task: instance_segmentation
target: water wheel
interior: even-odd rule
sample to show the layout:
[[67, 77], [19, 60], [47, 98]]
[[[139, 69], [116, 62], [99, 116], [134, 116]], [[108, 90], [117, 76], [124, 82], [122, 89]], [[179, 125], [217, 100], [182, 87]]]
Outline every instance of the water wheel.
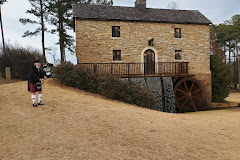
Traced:
[[193, 78], [184, 78], [177, 82], [174, 88], [175, 97], [176, 105], [177, 108], [180, 113], [183, 112], [188, 112], [197, 111], [201, 110], [202, 100], [203, 99], [202, 95], [203, 91], [202, 86], [200, 82]]

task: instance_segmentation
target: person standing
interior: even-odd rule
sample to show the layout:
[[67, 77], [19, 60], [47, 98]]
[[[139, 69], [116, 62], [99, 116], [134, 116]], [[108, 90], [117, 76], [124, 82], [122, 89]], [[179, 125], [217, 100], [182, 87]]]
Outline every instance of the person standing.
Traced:
[[36, 92], [38, 92], [38, 105], [45, 105], [41, 103], [42, 95], [42, 87], [41, 82], [42, 82], [46, 79], [46, 75], [45, 77], [44, 73], [40, 67], [41, 67], [41, 64], [39, 60], [35, 60], [33, 65], [30, 67], [28, 77], [28, 91], [32, 93], [31, 96], [33, 104], [33, 107], [37, 107], [36, 98]]

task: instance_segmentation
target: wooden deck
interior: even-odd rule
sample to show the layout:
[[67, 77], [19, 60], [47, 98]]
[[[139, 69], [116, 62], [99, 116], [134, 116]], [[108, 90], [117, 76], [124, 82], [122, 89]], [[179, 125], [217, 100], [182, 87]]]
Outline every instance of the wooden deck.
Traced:
[[97, 74], [108, 75], [112, 75], [118, 77], [145, 77], [166, 76], [173, 77], [186, 76], [190, 76], [188, 73], [188, 66], [189, 62], [161, 62], [157, 63], [80, 63], [78, 64], [81, 70], [87, 70], [93, 72]]

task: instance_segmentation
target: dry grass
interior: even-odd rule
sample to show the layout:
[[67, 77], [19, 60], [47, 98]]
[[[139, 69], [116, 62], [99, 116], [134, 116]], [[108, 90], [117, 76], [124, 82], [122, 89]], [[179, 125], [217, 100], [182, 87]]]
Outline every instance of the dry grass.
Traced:
[[22, 80], [15, 80], [17, 79], [9, 80], [4, 78], [0, 78], [0, 85], [3, 84], [9, 83], [20, 82]]
[[238, 92], [234, 92], [229, 94], [231, 95], [225, 99], [228, 100], [226, 101], [236, 103], [240, 103], [240, 93]]
[[[98, 96], [66, 87], [62, 87], [48, 83], [44, 84], [44, 93], [43, 102], [47, 105], [36, 108], [32, 108], [30, 95], [27, 91], [27, 82], [19, 82], [8, 84], [0, 85], [0, 160], [26, 160], [30, 159], [45, 160], [69, 160], [98, 159], [139, 159], [137, 160], [148, 159], [164, 160], [171, 159], [182, 159], [191, 160], [201, 159], [205, 160], [230, 159], [240, 159], [240, 152], [239, 148], [240, 140], [240, 112], [231, 109], [182, 114], [171, 114], [158, 112], [119, 102], [105, 99]], [[238, 100], [240, 99], [240, 93], [233, 96]]]

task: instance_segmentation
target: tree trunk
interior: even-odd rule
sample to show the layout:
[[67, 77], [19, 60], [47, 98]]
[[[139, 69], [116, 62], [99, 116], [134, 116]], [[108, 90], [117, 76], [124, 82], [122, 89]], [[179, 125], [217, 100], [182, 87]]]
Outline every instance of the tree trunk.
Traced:
[[63, 24], [60, 20], [59, 23], [59, 41], [60, 49], [61, 59], [61, 63], [65, 62], [65, 48], [64, 44], [63, 29]]
[[229, 65], [231, 65], [231, 43], [229, 43]]
[[57, 1], [58, 5], [58, 20], [59, 18], [58, 25], [59, 39], [60, 51], [61, 59], [61, 63], [64, 63], [65, 61], [65, 49], [64, 42], [63, 23], [62, 16], [63, 18], [62, 8], [60, 7], [62, 7], [60, 3], [58, 2], [60, 1]]
[[1, 8], [1, 4], [0, 7], [0, 16], [1, 26], [2, 36], [3, 50], [3, 54], [5, 51], [5, 46], [4, 35], [3, 28], [2, 19]]
[[236, 43], [236, 50], [238, 58], [238, 68], [237, 66], [238, 70], [237, 68], [238, 72], [238, 79], [239, 89], [239, 93], [240, 91], [240, 57], [239, 48], [238, 43], [239, 45], [239, 40], [237, 40]]
[[40, 5], [41, 9], [40, 14], [41, 12], [41, 24], [42, 38], [42, 50], [44, 58], [45, 59], [46, 58], [45, 53], [45, 41], [44, 43], [45, 37], [45, 27], [43, 18], [44, 14], [43, 7], [43, 2], [42, 1], [44, 0], [40, 0]]
[[61, 40], [62, 35], [61, 37], [60, 35], [60, 49], [61, 59], [61, 63], [65, 62], [65, 49], [63, 40]]
[[65, 62], [65, 57], [64, 50], [65, 50], [63, 38], [62, 24], [60, 22], [59, 24], [59, 41], [60, 49], [61, 59], [61, 63]]
[[224, 46], [225, 57], [224, 55], [225, 64], [227, 64], [227, 60], [226, 51], [226, 46]]
[[234, 89], [237, 89], [238, 79], [238, 72], [237, 68], [238, 64], [237, 66], [237, 59], [236, 61], [237, 57], [237, 53], [236, 55], [237, 51], [236, 53], [237, 47], [235, 47], [233, 54], [233, 79]]

